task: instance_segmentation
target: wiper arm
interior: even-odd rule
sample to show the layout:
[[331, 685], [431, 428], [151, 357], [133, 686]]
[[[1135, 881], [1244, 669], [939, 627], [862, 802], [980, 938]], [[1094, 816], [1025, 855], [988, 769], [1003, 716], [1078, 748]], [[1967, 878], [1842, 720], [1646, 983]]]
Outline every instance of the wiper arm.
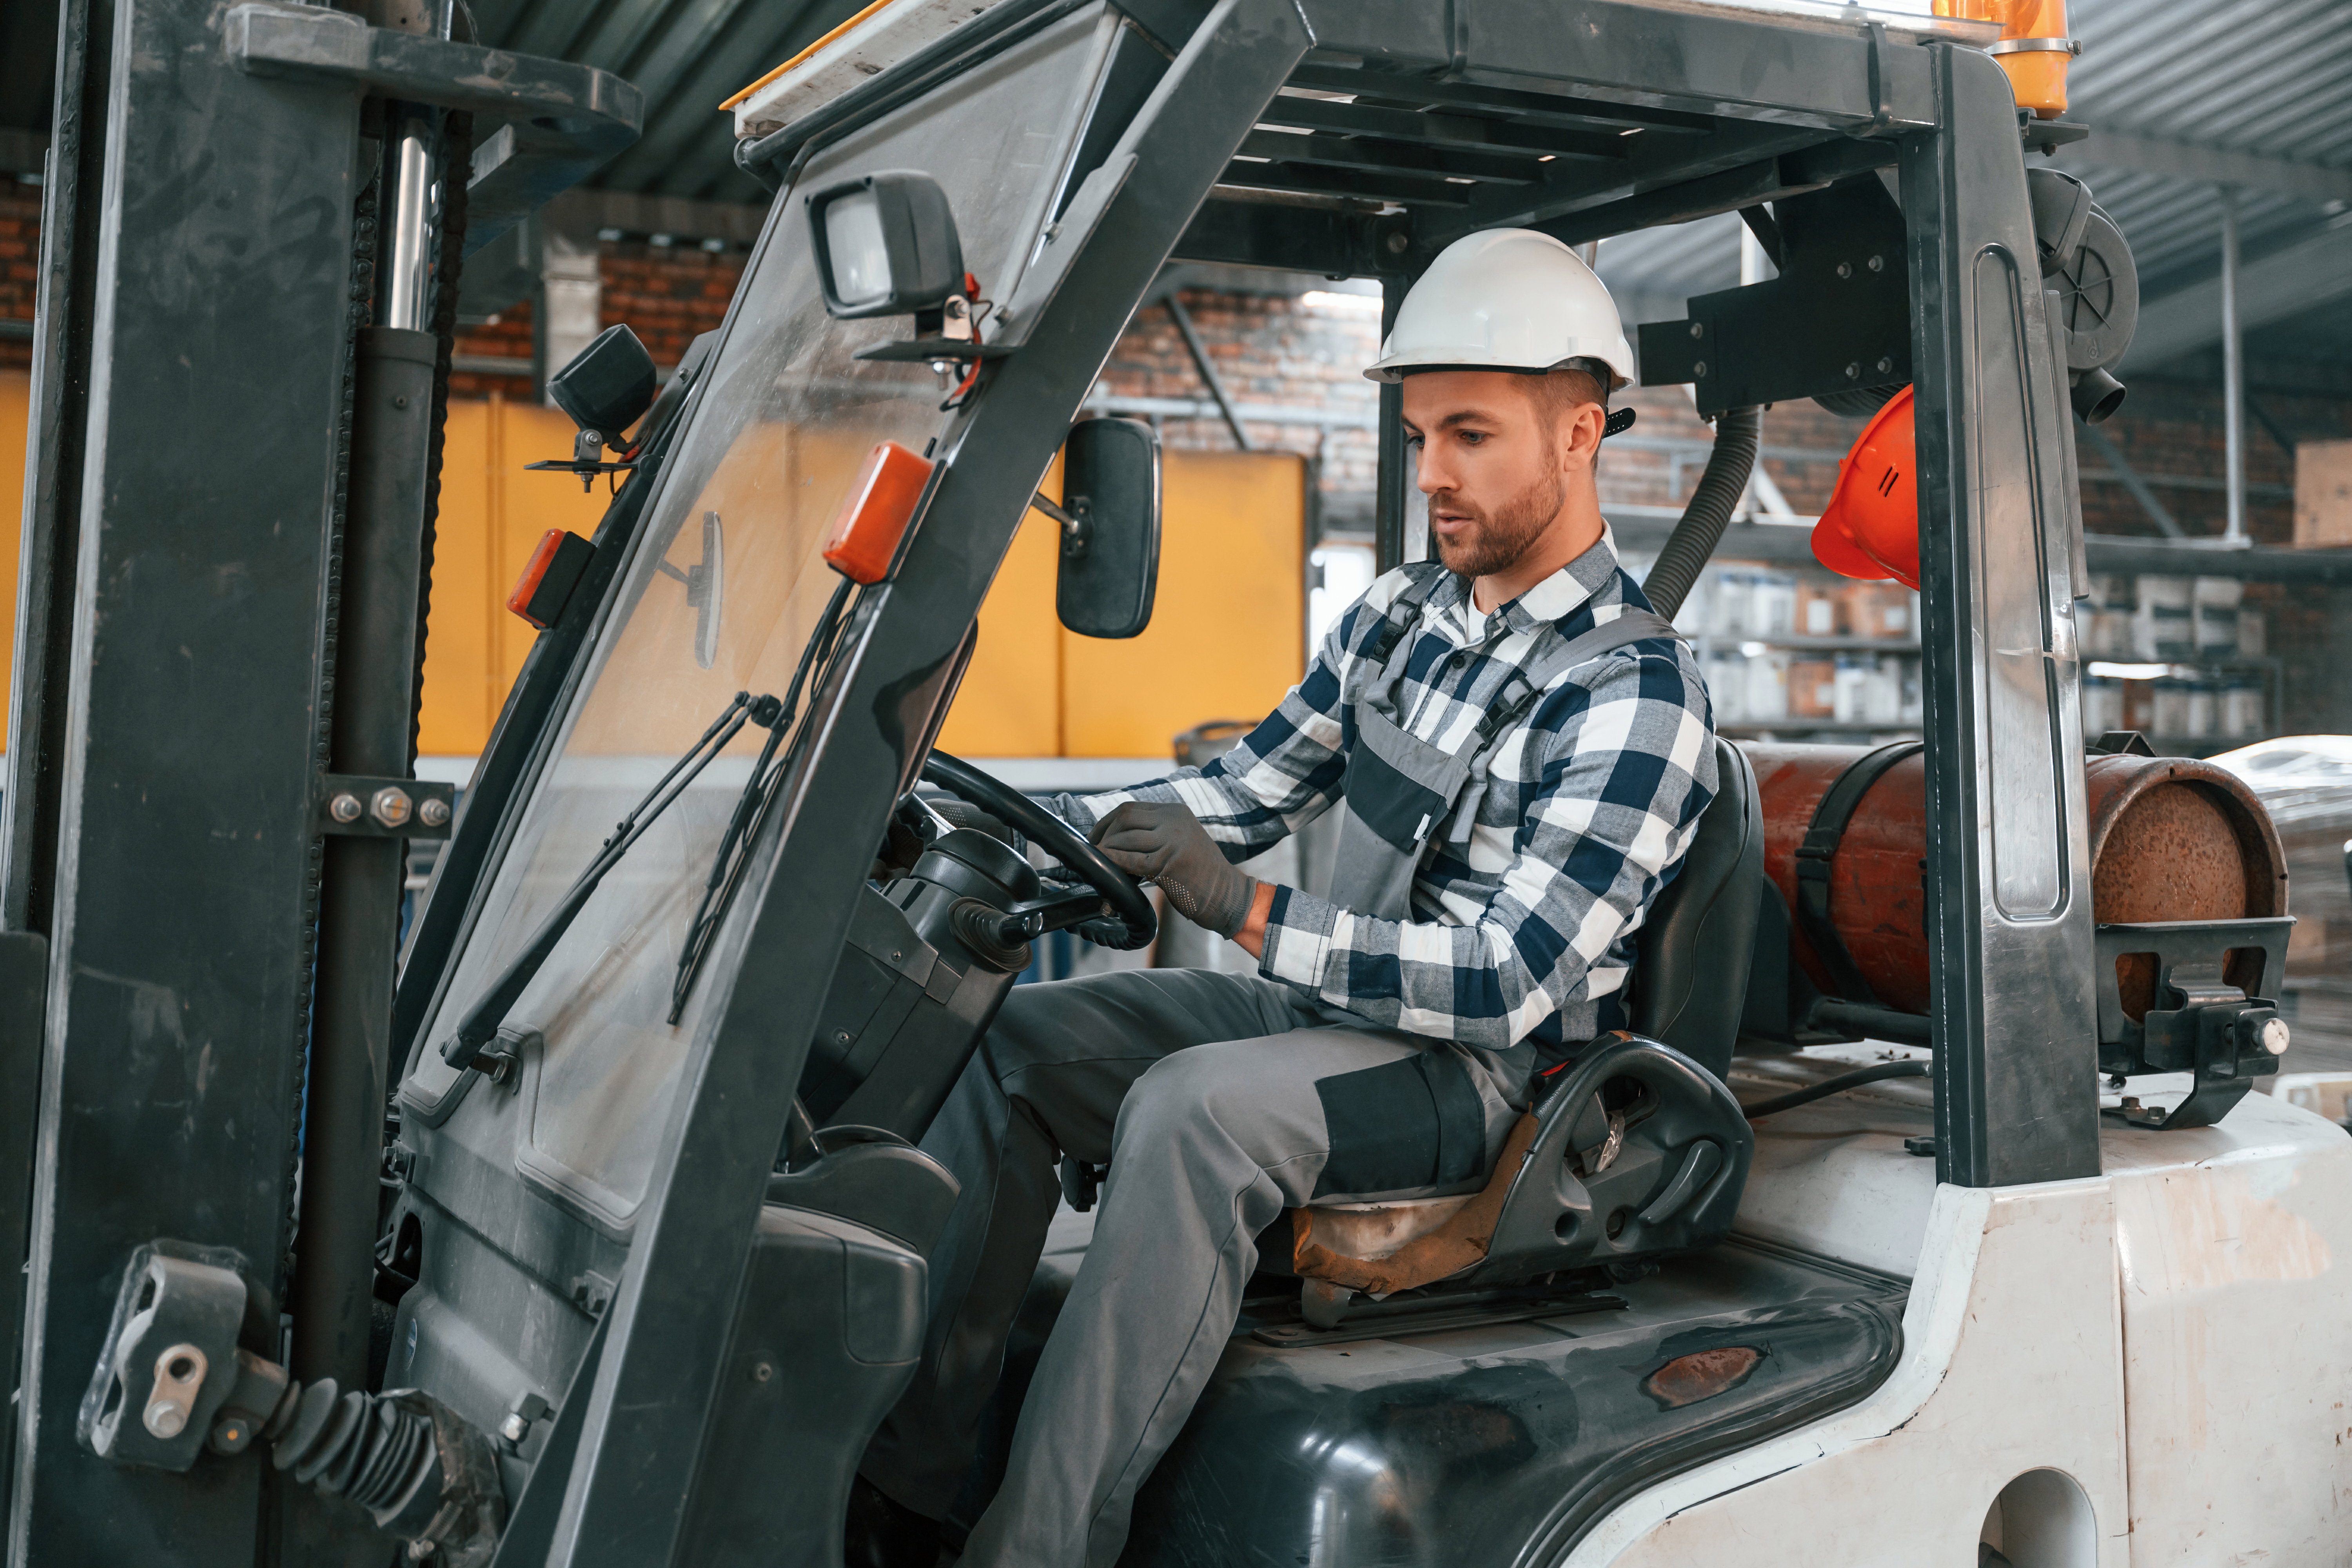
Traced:
[[814, 669], [820, 683], [838, 646], [852, 584], [845, 578], [838, 586], [804, 647], [783, 701], [738, 800], [718, 849], [674, 973], [672, 1005], [667, 1020], [672, 1026], [679, 1022], [700, 967], [743, 873], [748, 847], [767, 809], [783, 769], [772, 760], [793, 721]]
[[691, 748], [677, 761], [602, 845], [597, 855], [528, 943], [465, 1016], [455, 1034], [438, 1047], [445, 1062], [460, 1071], [474, 1067], [484, 1047], [495, 1040], [509, 1009], [540, 971], [600, 883], [649, 826], [749, 722], [772, 729], [764, 759], [783, 727], [777, 720], [783, 708], [773, 696], [739, 692]]

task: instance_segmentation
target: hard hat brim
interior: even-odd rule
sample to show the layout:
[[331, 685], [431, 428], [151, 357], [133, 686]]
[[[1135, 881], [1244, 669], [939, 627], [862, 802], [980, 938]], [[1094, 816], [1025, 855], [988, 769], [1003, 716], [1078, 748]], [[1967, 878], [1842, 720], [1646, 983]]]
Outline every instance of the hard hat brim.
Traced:
[[1481, 372], [1534, 375], [1548, 374], [1559, 370], [1577, 367], [1577, 361], [1596, 362], [1606, 365], [1612, 373], [1612, 391], [1632, 384], [1631, 366], [1618, 353], [1579, 353], [1543, 365], [1507, 363], [1467, 350], [1451, 351], [1419, 351], [1391, 354], [1376, 362], [1362, 373], [1367, 379], [1388, 384], [1399, 384], [1411, 374], [1443, 372]]

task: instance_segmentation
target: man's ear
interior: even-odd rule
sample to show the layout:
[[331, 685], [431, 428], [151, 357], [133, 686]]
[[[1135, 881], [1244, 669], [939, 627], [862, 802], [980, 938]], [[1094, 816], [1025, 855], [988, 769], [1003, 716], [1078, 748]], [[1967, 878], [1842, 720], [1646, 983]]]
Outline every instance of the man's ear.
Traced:
[[1596, 460], [1607, 417], [1605, 410], [1597, 403], [1583, 402], [1573, 405], [1558, 416], [1562, 420], [1559, 446], [1564, 468], [1591, 469]]

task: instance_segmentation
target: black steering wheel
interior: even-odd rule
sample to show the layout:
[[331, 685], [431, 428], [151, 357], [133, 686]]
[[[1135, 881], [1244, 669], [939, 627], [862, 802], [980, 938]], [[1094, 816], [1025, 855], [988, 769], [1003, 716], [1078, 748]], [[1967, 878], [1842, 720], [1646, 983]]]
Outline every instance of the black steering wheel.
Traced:
[[[1067, 822], [1036, 804], [1027, 795], [956, 757], [933, 749], [920, 770], [922, 778], [970, 804], [988, 811], [1036, 843], [1099, 893], [1126, 930], [1126, 940], [1104, 942], [1104, 945], [1132, 951], [1149, 945], [1156, 937], [1157, 921], [1152, 903], [1140, 886]], [[1081, 930], [1093, 940], [1103, 940], [1097, 925]]]

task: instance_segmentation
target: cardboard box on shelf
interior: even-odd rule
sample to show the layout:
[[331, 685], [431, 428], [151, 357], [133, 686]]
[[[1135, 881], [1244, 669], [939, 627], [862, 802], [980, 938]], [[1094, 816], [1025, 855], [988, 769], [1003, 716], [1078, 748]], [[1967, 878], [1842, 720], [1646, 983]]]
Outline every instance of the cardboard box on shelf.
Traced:
[[1850, 636], [1896, 641], [1909, 640], [1915, 633], [1912, 595], [1910, 591], [1895, 583], [1858, 582], [1844, 587], [1844, 620]]
[[1846, 594], [1843, 587], [1808, 580], [1797, 583], [1794, 595], [1793, 633], [1807, 637], [1826, 637], [1848, 635], [1845, 615]]
[[1837, 673], [1835, 662], [1825, 658], [1791, 659], [1787, 669], [1788, 713], [1790, 720], [1806, 719], [1832, 720], [1836, 715]]
[[2302, 441], [2296, 446], [2293, 543], [2298, 547], [2327, 547], [2352, 544], [2352, 441]]

